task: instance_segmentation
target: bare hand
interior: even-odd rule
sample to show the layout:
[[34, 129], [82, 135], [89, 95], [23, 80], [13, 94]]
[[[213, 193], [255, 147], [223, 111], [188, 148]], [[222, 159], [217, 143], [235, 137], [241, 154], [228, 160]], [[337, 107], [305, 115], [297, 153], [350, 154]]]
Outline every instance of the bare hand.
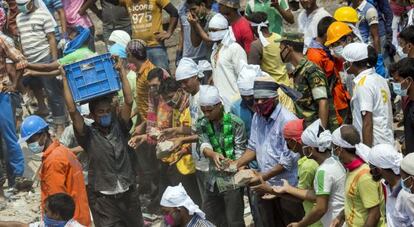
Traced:
[[282, 194], [287, 193], [287, 192], [291, 186], [286, 179], [282, 179], [283, 185], [281, 186], [276, 186], [274, 189], [275, 192], [279, 194]]
[[271, 2], [271, 6], [277, 8], [279, 8], [280, 7], [279, 2], [279, 0], [272, 0]]
[[291, 223], [286, 227], [299, 227], [300, 226], [299, 223], [295, 222]]
[[23, 77], [27, 77], [32, 76], [34, 71], [29, 69], [25, 69], [23, 73]]
[[250, 180], [249, 185], [254, 185], [266, 183], [267, 182], [264, 182], [262, 174], [256, 171], [254, 171], [255, 175], [255, 177]]
[[262, 183], [258, 185], [250, 187], [253, 191], [261, 195], [268, 194], [275, 194], [275, 193], [272, 186], [266, 182], [265, 182], [263, 183]]
[[171, 147], [171, 151], [174, 151], [182, 147], [183, 143], [182, 139], [180, 138], [176, 138], [169, 140], [172, 141], [174, 144], [172, 148]]
[[333, 219], [330, 225], [330, 227], [338, 227], [343, 226], [344, 222], [343, 217], [342, 219], [341, 215], [338, 215], [337, 217]]
[[146, 137], [145, 133], [144, 135], [138, 135], [134, 136], [128, 141], [128, 145], [132, 148], [135, 149], [143, 143], [145, 142]]
[[190, 12], [189, 12], [187, 16], [187, 18], [188, 22], [192, 25], [195, 25], [198, 21], [198, 17]]
[[168, 32], [164, 31], [160, 32], [154, 32], [155, 36], [156, 34], [156, 39], [158, 42], [162, 42], [170, 38], [172, 34]]
[[217, 168], [218, 169], [222, 169], [222, 160], [225, 160], [225, 158], [222, 154], [215, 152], [214, 153], [211, 158], [214, 162]]
[[28, 65], [29, 64], [27, 60], [25, 59], [24, 59], [20, 60], [20, 61], [16, 63], [16, 69], [19, 70], [25, 69]]
[[7, 92], [5, 93], [10, 92], [15, 92], [16, 90], [16, 86], [14, 85], [3, 85], [1, 89], [1, 92]]
[[175, 128], [169, 128], [162, 130], [160, 133], [159, 137], [160, 141], [168, 140], [169, 139], [177, 136], [178, 132], [177, 134], [177, 129]]
[[63, 67], [64, 66], [59, 66], [59, 70], [62, 77], [64, 81], [65, 80], [68, 79], [66, 77], [66, 73]]

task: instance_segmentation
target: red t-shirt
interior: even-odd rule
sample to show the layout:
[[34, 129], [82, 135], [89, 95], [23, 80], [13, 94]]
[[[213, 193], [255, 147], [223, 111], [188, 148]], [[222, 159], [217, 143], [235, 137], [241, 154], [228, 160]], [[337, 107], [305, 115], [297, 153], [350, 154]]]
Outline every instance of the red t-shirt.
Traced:
[[233, 32], [237, 42], [241, 45], [246, 52], [248, 54], [250, 50], [250, 46], [251, 44], [254, 40], [254, 35], [251, 26], [249, 22], [246, 18], [242, 17], [241, 17], [231, 25]]

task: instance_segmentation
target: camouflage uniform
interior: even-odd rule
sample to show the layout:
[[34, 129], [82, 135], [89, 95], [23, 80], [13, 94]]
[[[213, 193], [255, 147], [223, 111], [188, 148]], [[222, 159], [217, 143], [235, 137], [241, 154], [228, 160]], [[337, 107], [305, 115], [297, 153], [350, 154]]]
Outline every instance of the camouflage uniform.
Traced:
[[[321, 69], [316, 65], [310, 61], [304, 58], [300, 62], [294, 72], [294, 85], [295, 89], [303, 94], [302, 98], [295, 102], [295, 106], [298, 117], [305, 119], [305, 126], [309, 125], [317, 119], [318, 119], [318, 109], [319, 107], [317, 101], [324, 97], [314, 97], [312, 90], [319, 87], [325, 87], [328, 98], [329, 111], [328, 122], [328, 129], [332, 131], [338, 127], [338, 122], [336, 116], [335, 110], [333, 104], [333, 98], [325, 75]], [[318, 93], [318, 91], [313, 90]], [[324, 91], [319, 91], [320, 93]]]

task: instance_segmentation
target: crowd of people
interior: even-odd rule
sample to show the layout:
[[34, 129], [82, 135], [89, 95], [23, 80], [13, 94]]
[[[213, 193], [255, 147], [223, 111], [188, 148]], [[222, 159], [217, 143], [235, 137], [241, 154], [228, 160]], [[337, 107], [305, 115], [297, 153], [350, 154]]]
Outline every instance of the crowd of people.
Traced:
[[[8, 201], [3, 189], [6, 182], [11, 192], [31, 190], [34, 182], [24, 176], [25, 161], [22, 148], [26, 146], [31, 153], [41, 155], [41, 165], [36, 173], [40, 182], [42, 214], [38, 223], [0, 222], [0, 226], [98, 226], [149, 226], [148, 214], [160, 215], [164, 226], [200, 227], [205, 226], [233, 227], [244, 226], [245, 197], [247, 197], [255, 226], [265, 227], [330, 226], [414, 226], [414, 45], [414, 2], [407, 0], [350, 0], [338, 3], [332, 14], [318, 5], [317, 0], [215, 0], [184, 0], [177, 9], [169, 0], [101, 0], [100, 4], [93, 0], [1, 0], [0, 5], [0, 131], [1, 138], [0, 193], [0, 209], [8, 209]], [[95, 48], [95, 27], [89, 13], [95, 13], [103, 23], [103, 38], [119, 75], [121, 90], [115, 93], [94, 98], [85, 103], [75, 103], [65, 66], [97, 55]], [[176, 57], [176, 69], [172, 71], [164, 42], [172, 37], [178, 24], [180, 28]], [[297, 31], [283, 27], [297, 22]]]

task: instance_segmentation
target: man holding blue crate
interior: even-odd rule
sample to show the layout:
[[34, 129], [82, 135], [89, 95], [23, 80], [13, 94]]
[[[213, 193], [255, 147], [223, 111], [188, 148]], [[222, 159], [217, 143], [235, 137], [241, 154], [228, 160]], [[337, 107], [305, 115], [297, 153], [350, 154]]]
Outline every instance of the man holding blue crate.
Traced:
[[89, 102], [90, 115], [94, 122], [90, 127], [84, 123], [84, 119], [77, 109], [64, 71], [62, 69], [64, 94], [69, 113], [73, 123], [75, 135], [80, 146], [89, 154], [90, 164], [88, 172], [88, 198], [95, 226], [125, 226], [132, 227], [143, 226], [143, 222], [135, 179], [127, 144], [132, 123], [130, 119], [133, 101], [131, 90], [126, 74], [125, 70], [122, 66], [124, 60], [118, 59], [116, 67], [120, 75], [124, 99], [124, 103], [118, 113], [115, 110], [111, 96], [101, 96]]

